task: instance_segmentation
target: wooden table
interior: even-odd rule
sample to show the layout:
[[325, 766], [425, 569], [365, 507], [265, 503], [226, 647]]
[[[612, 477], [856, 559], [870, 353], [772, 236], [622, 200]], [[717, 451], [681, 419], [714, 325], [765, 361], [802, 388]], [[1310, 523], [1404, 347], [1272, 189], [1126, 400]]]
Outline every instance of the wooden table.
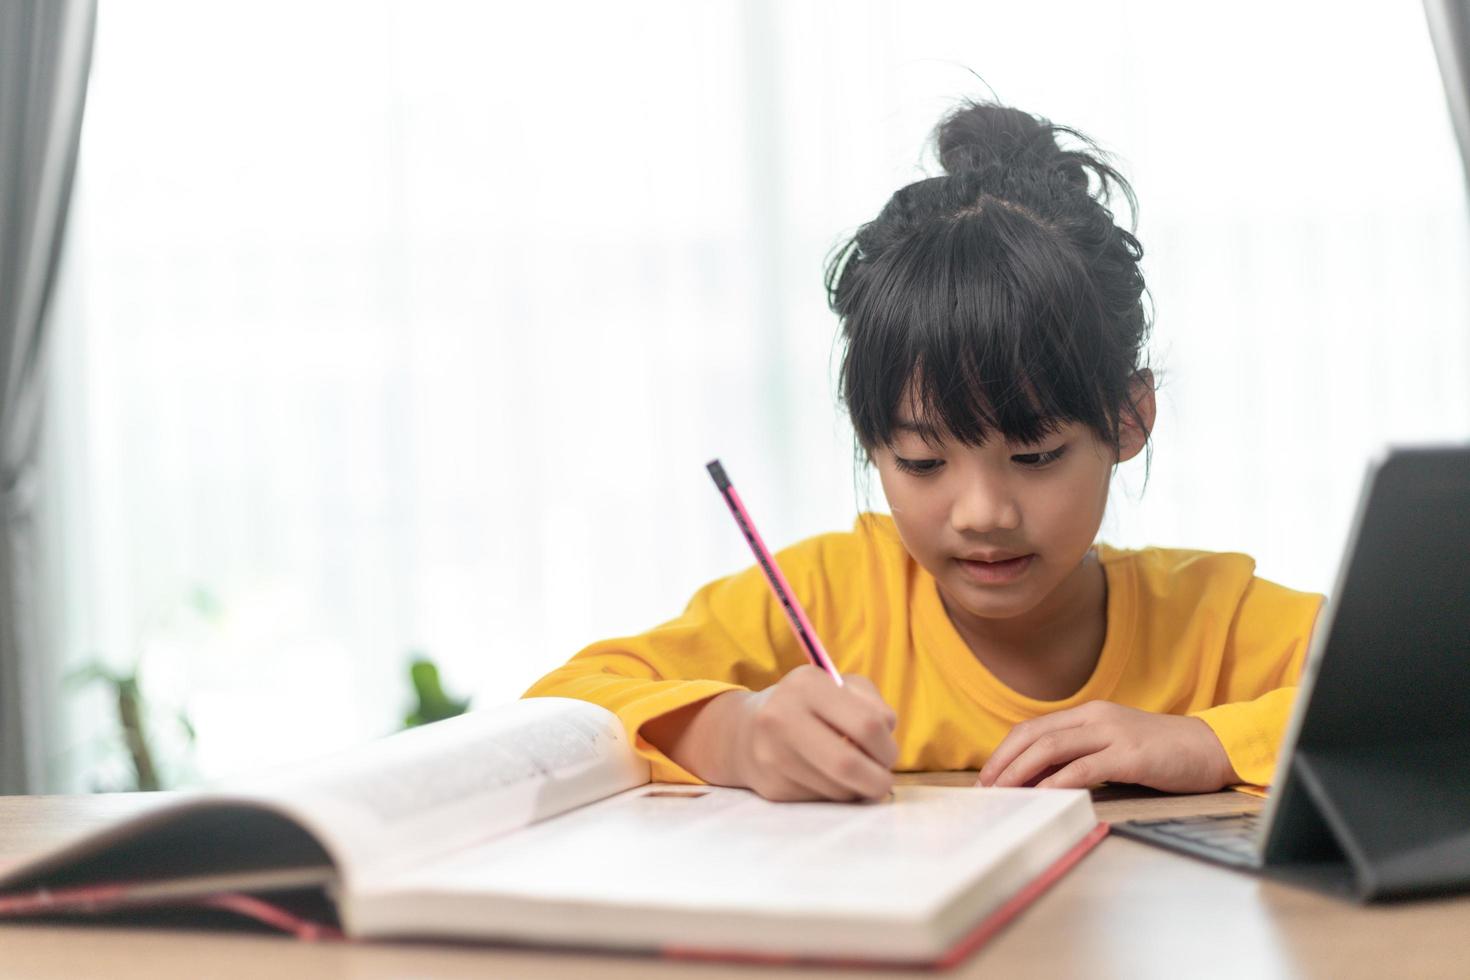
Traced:
[[[1111, 836], [1004, 931], [948, 976], [1020, 978], [1179, 977], [1465, 978], [1470, 976], [1470, 896], [1366, 908], [1215, 867]], [[467, 946], [436, 946], [399, 943], [307, 943], [253, 932], [172, 930], [137, 926], [0, 924], [0, 979], [89, 977], [342, 978], [657, 978], [900, 977], [902, 972], [814, 970], [680, 963], [651, 958]], [[81, 797], [0, 797], [0, 864], [113, 818], [142, 810], [157, 801], [147, 793]], [[1172, 797], [1141, 790], [1106, 788], [1095, 793], [1098, 815], [1105, 820], [1255, 809], [1261, 801], [1236, 793]], [[968, 786], [973, 773], [936, 773], [901, 777], [901, 781]]]

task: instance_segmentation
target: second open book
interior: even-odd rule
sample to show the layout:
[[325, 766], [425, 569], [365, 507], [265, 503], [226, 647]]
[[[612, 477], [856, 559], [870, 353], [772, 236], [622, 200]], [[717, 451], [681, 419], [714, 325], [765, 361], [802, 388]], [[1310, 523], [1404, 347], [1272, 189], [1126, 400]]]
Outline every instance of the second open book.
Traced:
[[[899, 786], [890, 803], [770, 803], [745, 790], [652, 783], [614, 714], [584, 701], [539, 697], [412, 730], [235, 790], [185, 795], [0, 871], [0, 916], [103, 911], [137, 905], [215, 905], [272, 919], [272, 909], [306, 890], [323, 890], [348, 937], [508, 941], [707, 955], [930, 963], [950, 961], [976, 946], [1104, 834], [1085, 791]], [[274, 921], [309, 931], [300, 921], [281, 914]]]

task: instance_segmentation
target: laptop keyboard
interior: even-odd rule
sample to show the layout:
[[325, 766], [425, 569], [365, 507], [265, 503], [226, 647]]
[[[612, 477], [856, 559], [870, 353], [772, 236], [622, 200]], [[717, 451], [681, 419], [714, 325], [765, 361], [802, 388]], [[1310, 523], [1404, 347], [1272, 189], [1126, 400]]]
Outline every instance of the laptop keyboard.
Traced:
[[1233, 866], [1260, 867], [1258, 812], [1206, 816], [1126, 821], [1113, 825], [1113, 830], [1120, 835]]

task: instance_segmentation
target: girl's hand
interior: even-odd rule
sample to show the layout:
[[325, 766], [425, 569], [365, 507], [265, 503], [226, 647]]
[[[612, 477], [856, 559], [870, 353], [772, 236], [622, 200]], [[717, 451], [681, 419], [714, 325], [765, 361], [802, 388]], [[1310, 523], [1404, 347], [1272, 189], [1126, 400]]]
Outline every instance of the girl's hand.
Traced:
[[1212, 792], [1240, 781], [1214, 731], [1199, 718], [1153, 713], [1105, 701], [1097, 701], [1023, 722], [1013, 727], [981, 770], [977, 786], [1038, 786], [1044, 788], [1084, 788], [1105, 782], [1136, 783], [1166, 792], [1185, 793]]
[[899, 753], [893, 734], [897, 714], [885, 704], [870, 681], [861, 675], [844, 675], [844, 686], [840, 687], [820, 668], [806, 664], [786, 674], [777, 684], [743, 698], [732, 734], [732, 768], [740, 782], [769, 800], [881, 800], [892, 790], [892, 767]]

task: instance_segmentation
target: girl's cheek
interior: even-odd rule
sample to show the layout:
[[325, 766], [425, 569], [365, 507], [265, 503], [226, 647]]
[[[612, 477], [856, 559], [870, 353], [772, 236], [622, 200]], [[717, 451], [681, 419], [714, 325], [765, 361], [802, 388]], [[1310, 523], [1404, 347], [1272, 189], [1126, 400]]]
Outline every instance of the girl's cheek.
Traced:
[[1084, 484], [1080, 482], [1050, 494], [1045, 507], [1052, 518], [1047, 522], [1059, 538], [1087, 538], [1089, 546], [1100, 524], [1106, 501], [1106, 488], [1099, 494], [1089, 481]]
[[927, 527], [937, 530], [949, 521], [951, 501], [944, 492], [941, 480], [934, 480], [919, 488], [911, 502], [915, 512], [921, 515]]

